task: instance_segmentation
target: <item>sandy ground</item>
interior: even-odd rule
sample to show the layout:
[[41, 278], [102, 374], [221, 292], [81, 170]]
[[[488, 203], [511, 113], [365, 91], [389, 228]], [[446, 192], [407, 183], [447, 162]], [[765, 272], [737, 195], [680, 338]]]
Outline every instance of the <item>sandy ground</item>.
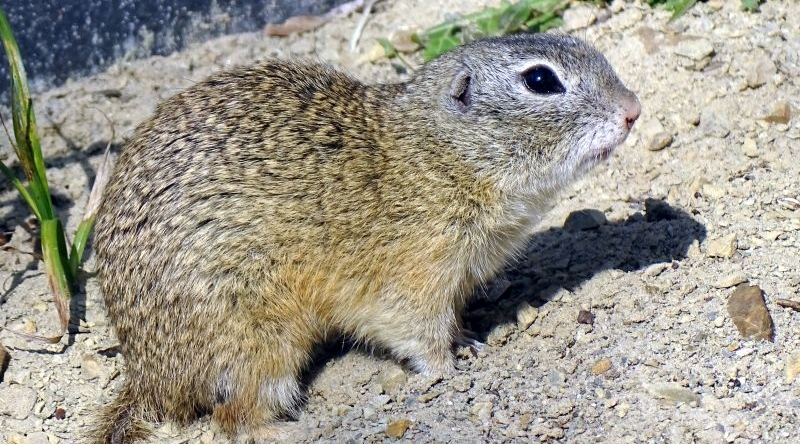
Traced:
[[[278, 442], [381, 442], [399, 434], [407, 442], [730, 443], [793, 443], [800, 439], [800, 382], [793, 379], [800, 366], [800, 313], [776, 305], [779, 298], [800, 300], [800, 165], [797, 161], [800, 118], [785, 118], [800, 109], [800, 3], [769, 1], [755, 15], [738, 10], [738, 1], [700, 3], [682, 18], [668, 25], [668, 14], [637, 2], [616, 1], [603, 10], [581, 5], [567, 21], [573, 33], [591, 41], [607, 56], [627, 85], [639, 94], [644, 112], [628, 140], [610, 161], [568, 190], [533, 235], [528, 253], [474, 303], [465, 318], [488, 345], [477, 355], [460, 349], [457, 374], [444, 380], [419, 377], [379, 354], [353, 349], [345, 342], [329, 345], [308, 375], [308, 399], [298, 419], [279, 424]], [[329, 61], [370, 82], [400, 80], [408, 74], [400, 64], [384, 60], [364, 62], [378, 38], [398, 30], [422, 28], [443, 20], [448, 13], [474, 10], [492, 1], [412, 0], [379, 3], [367, 25], [357, 55], [345, 49], [357, 17], [340, 18], [311, 33], [280, 39], [258, 34], [232, 35], [170, 56], [118, 63], [106, 72], [41, 94], [35, 99], [56, 202], [71, 232], [79, 220], [103, 149], [112, 133], [103, 113], [113, 121], [116, 151], [159, 101], [220, 69], [269, 57], [311, 57]], [[78, 442], [92, 413], [120, 387], [123, 358], [113, 350], [116, 341], [106, 319], [90, 256], [86, 266], [85, 292], [73, 299], [72, 309], [84, 319], [79, 332], [50, 347], [0, 332], [12, 359], [0, 382], [0, 443]], [[0, 187], [0, 230], [12, 236], [0, 255], [0, 322], [20, 331], [54, 334], [55, 314], [41, 264], [26, 253], [36, 247], [28, 213], [4, 181]], [[774, 325], [774, 342], [742, 338], [726, 307], [736, 284], [745, 281], [760, 286]], [[154, 442], [230, 442], [205, 418], [187, 427], [161, 425]], [[564, 224], [569, 213], [595, 209], [594, 216]]]

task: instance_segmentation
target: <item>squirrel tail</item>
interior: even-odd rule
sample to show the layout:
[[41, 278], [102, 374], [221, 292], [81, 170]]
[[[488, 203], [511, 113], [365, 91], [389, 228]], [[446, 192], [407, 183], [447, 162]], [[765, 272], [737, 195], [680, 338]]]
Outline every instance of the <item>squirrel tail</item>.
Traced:
[[144, 418], [144, 410], [138, 399], [127, 385], [113, 402], [105, 408], [98, 416], [90, 436], [89, 442], [95, 444], [131, 444], [147, 438], [152, 434]]

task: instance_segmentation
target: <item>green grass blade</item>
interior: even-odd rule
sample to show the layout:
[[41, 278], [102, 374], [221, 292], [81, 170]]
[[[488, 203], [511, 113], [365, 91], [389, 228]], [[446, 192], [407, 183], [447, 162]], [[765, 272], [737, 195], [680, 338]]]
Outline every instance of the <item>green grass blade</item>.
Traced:
[[11, 78], [11, 103], [13, 127], [15, 142], [14, 147], [21, 166], [30, 183], [30, 192], [37, 206], [40, 219], [46, 219], [54, 217], [51, 200], [36, 122], [24, 67], [19, 49], [8, 21], [4, 13], [0, 9], [0, 36], [8, 59]]
[[697, 0], [671, 0], [666, 3], [667, 8], [673, 10], [673, 14], [668, 21], [671, 22], [675, 20], [681, 16], [697, 2]]
[[49, 219], [41, 221], [41, 246], [48, 280], [53, 293], [54, 300], [59, 316], [62, 332], [66, 330], [69, 319], [69, 303], [72, 293], [74, 280], [67, 265], [67, 252], [63, 228], [59, 219]]
[[25, 127], [23, 118], [27, 113], [22, 112], [25, 107], [30, 95], [28, 89], [27, 80], [18, 47], [9, 23], [3, 11], [0, 9], [0, 35], [8, 60], [11, 79], [11, 84], [13, 124], [18, 153], [21, 162], [26, 165], [32, 165], [32, 158], [31, 154], [24, 143], [27, 139], [23, 133]]
[[83, 220], [79, 225], [76, 231], [69, 258], [69, 266], [72, 276], [77, 276], [79, 267], [81, 263], [84, 251], [95, 220], [94, 216]]
[[9, 168], [0, 161], [0, 171], [6, 178], [18, 191], [37, 218], [37, 219], [41, 219], [41, 215], [39, 214], [37, 205], [29, 191], [19, 179], [15, 177]]

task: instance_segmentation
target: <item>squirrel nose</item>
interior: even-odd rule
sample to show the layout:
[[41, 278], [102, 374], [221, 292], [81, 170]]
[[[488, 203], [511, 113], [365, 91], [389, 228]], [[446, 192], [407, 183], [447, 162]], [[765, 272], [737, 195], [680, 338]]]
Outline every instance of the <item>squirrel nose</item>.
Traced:
[[639, 117], [641, 112], [641, 107], [640, 103], [638, 99], [634, 94], [630, 93], [630, 95], [622, 99], [622, 107], [624, 114], [625, 123], [629, 131]]

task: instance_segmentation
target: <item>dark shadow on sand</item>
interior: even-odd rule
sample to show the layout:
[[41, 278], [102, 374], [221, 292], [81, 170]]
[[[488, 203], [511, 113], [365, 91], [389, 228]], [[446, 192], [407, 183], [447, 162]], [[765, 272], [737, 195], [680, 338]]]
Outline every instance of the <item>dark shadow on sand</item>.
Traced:
[[[622, 221], [614, 221], [586, 231], [572, 231], [562, 228], [553, 228], [535, 234], [531, 239], [524, 255], [509, 265], [495, 280], [508, 280], [512, 284], [493, 297], [487, 297], [482, 290], [477, 291], [463, 316], [466, 328], [473, 331], [481, 342], [485, 342], [488, 335], [496, 326], [515, 321], [517, 305], [524, 301], [535, 307], [546, 305], [560, 288], [571, 290], [578, 288], [598, 273], [613, 269], [629, 272], [641, 270], [653, 264], [685, 259], [692, 243], [706, 238], [706, 228], [690, 215], [660, 200], [649, 199], [645, 202], [632, 204], [643, 210]], [[341, 357], [353, 350], [391, 359], [379, 350], [363, 350], [344, 338], [321, 347], [312, 367], [306, 372], [302, 380], [306, 390], [330, 361]], [[488, 284], [487, 288], [491, 294], [492, 284]]]

